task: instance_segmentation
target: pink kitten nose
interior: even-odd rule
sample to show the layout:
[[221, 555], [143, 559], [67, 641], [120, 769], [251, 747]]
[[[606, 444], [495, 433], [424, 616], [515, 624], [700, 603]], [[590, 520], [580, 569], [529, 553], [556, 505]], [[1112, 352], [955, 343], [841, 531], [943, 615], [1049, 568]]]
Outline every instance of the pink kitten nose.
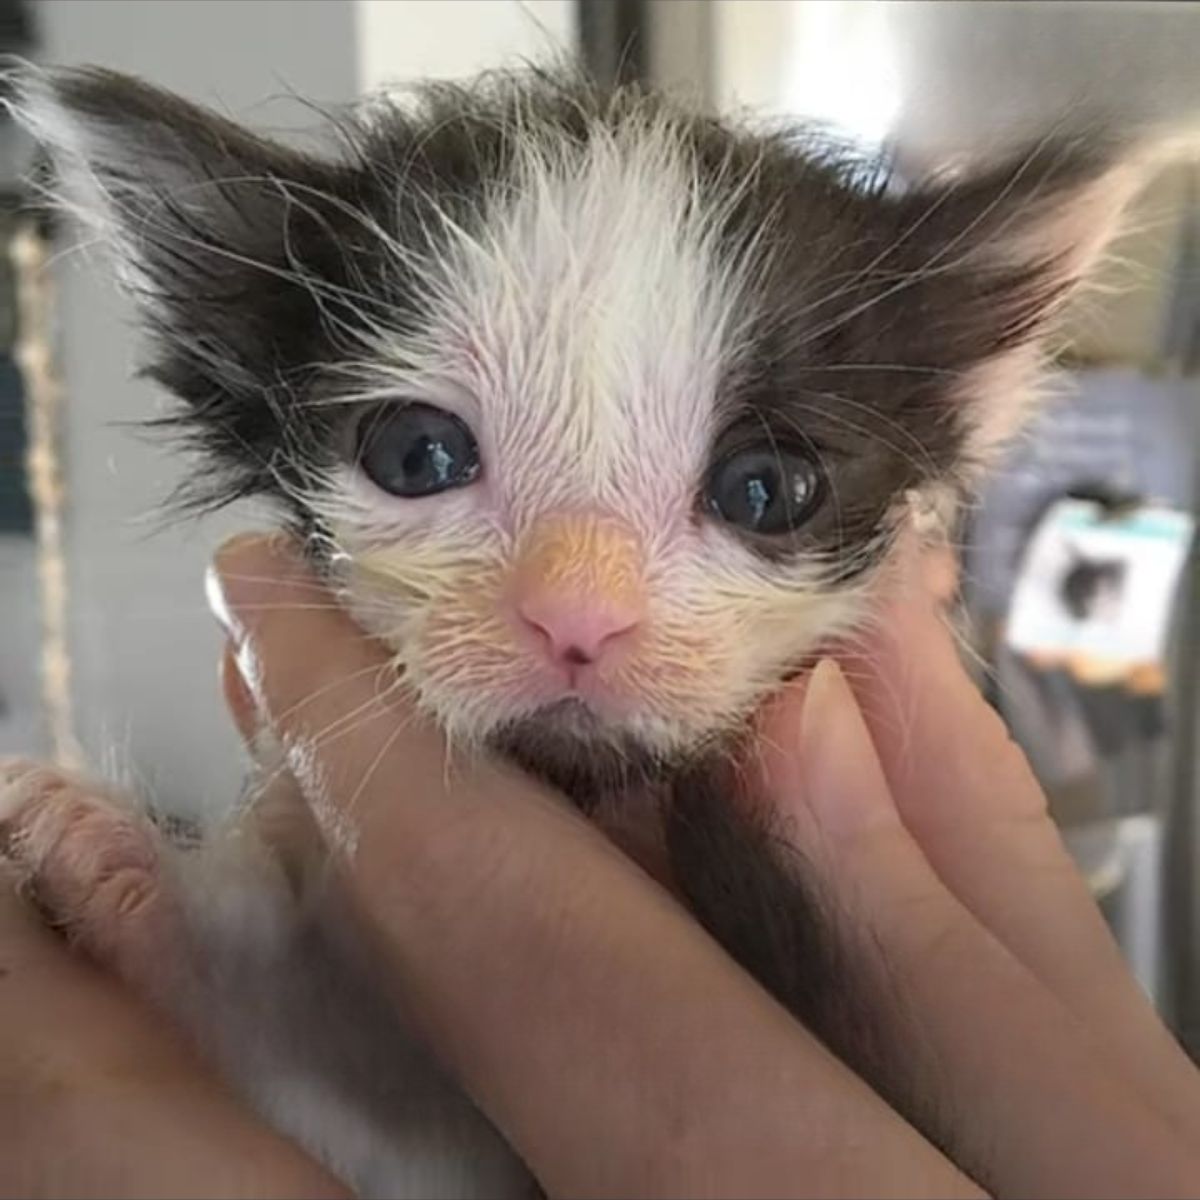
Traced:
[[615, 600], [550, 589], [538, 589], [522, 598], [517, 605], [518, 614], [543, 643], [550, 658], [573, 673], [575, 669], [598, 662], [627, 640], [639, 624], [639, 613], [632, 607]]

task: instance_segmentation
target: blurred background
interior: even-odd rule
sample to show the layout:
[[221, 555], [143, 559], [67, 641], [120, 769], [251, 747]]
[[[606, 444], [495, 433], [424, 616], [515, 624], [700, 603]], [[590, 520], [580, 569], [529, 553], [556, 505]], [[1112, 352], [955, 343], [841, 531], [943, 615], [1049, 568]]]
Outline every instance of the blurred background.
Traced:
[[[1071, 312], [1042, 415], [1007, 457], [958, 534], [969, 628], [982, 684], [1028, 752], [1051, 797], [1052, 807], [1143, 984], [1195, 1053], [1200, 1049], [1200, 784], [1196, 761], [1200, 714], [1200, 584], [1189, 534], [1200, 500], [1200, 168], [1180, 160], [1151, 180], [1099, 284]], [[0, 0], [0, 50], [51, 63], [98, 63], [134, 72], [285, 138], [313, 125], [305, 100], [336, 107], [388, 81], [453, 76], [565, 49], [581, 55], [601, 78], [643, 79], [684, 91], [704, 106], [826, 121], [861, 142], [887, 145], [914, 169], [1043, 131], [1067, 114], [1100, 105], [1140, 120], [1200, 121], [1200, 3], [994, 3], [981, 0], [408, 0]], [[111, 770], [185, 810], [229, 802], [245, 767], [222, 710], [215, 675], [219, 639], [203, 604], [201, 578], [212, 545], [256, 516], [245, 510], [163, 529], [158, 513], [180, 470], [166, 449], [128, 427], [161, 411], [163, 397], [133, 377], [138, 352], [129, 312], [97, 259], [31, 214], [21, 181], [32, 149], [0, 123], [0, 753], [54, 754]], [[1053, 580], [1045, 572], [1057, 537], [1074, 557]], [[1059, 622], [1037, 624], [1039, 588], [1060, 605]], [[1149, 580], [1131, 612], [1126, 577]]]

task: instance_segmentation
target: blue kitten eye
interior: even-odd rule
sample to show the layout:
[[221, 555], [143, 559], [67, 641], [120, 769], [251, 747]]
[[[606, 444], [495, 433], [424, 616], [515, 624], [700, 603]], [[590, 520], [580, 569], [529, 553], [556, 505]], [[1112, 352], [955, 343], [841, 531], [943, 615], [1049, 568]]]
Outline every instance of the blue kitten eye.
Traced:
[[709, 473], [704, 490], [705, 501], [712, 512], [725, 522], [751, 532], [768, 536], [794, 532], [813, 515], [823, 499], [825, 485], [823, 472], [811, 453], [797, 447], [765, 443], [736, 450], [719, 461]]
[[375, 484], [392, 495], [408, 498], [427, 496], [472, 483], [481, 471], [478, 446], [469, 428], [456, 416], [428, 404], [414, 402], [379, 406], [366, 412], [358, 424], [356, 461]]

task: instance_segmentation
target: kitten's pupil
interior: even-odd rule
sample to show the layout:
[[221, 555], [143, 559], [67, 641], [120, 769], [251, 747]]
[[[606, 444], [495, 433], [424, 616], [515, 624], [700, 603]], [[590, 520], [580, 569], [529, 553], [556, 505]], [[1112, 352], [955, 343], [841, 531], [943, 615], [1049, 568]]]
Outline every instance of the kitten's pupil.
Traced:
[[418, 447], [406, 457], [405, 468], [416, 475], [424, 461], [428, 461], [439, 483], [444, 484], [453, 477], [454, 458], [442, 442], [436, 442], [429, 439], [422, 439]]
[[468, 427], [458, 418], [433, 406], [415, 402], [401, 405], [393, 404], [370, 410], [359, 423], [357, 460], [365, 474], [382, 489], [396, 496], [411, 498], [430, 495], [472, 482], [478, 475], [480, 467], [477, 443]]
[[746, 482], [746, 489], [747, 499], [756, 524], [761, 523], [777, 490], [777, 479], [772, 471], [770, 479], [766, 475], [748, 478]]
[[767, 535], [792, 532], [812, 516], [822, 497], [822, 478], [819, 468], [807, 452], [794, 448], [764, 445], [738, 450], [720, 461], [710, 474], [706, 491], [707, 504], [723, 521], [749, 531]]

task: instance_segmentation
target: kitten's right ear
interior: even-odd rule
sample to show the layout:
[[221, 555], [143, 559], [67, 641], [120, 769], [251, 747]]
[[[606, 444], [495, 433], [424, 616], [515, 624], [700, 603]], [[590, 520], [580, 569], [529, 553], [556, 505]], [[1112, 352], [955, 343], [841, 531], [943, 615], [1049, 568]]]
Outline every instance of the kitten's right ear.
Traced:
[[235, 255], [261, 256], [267, 265], [277, 260], [282, 250], [281, 218], [288, 189], [297, 185], [321, 188], [332, 168], [253, 134], [236, 123], [140, 80], [102, 68], [44, 69], [24, 64], [6, 73], [7, 108], [48, 153], [56, 171], [52, 198], [116, 248], [123, 268], [140, 285], [185, 283], [191, 254], [197, 275], [225, 273]]

